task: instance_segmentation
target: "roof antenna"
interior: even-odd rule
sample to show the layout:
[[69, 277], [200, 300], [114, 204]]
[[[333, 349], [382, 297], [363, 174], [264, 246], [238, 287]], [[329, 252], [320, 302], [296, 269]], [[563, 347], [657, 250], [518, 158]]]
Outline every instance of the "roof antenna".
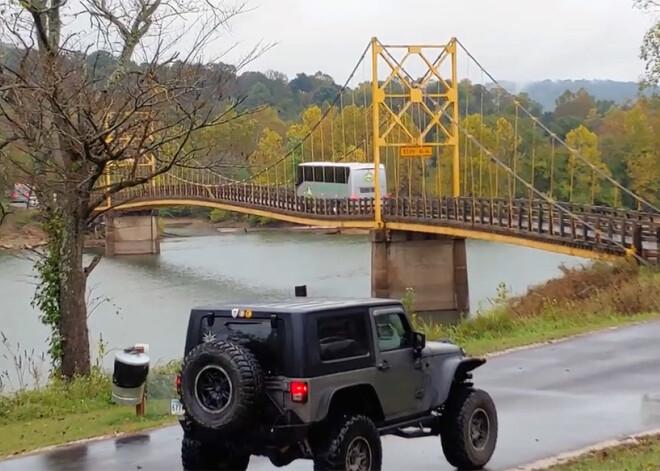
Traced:
[[295, 296], [298, 297], [307, 297], [307, 286], [305, 285], [301, 285], [299, 286], [295, 286]]

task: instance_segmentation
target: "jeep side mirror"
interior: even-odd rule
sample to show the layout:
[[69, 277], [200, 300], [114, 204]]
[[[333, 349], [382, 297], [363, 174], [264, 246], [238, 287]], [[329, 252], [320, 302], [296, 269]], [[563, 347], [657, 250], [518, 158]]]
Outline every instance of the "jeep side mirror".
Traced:
[[418, 332], [413, 332], [412, 337], [412, 346], [414, 351], [418, 353], [425, 348], [425, 334]]

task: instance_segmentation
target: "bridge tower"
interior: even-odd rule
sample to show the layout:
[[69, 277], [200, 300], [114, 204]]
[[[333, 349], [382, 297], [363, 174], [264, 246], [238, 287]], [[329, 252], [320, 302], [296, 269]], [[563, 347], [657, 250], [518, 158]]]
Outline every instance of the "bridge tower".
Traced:
[[[451, 172], [450, 190], [445, 194], [460, 197], [459, 129], [457, 124], [459, 117], [457, 69], [457, 42], [455, 38], [442, 45], [385, 45], [372, 37], [371, 46], [372, 70], [372, 90], [373, 160], [377, 169], [382, 163], [386, 167], [389, 179], [394, 179], [395, 202], [401, 201], [401, 193], [412, 198], [414, 185], [405, 182], [419, 167], [423, 173], [424, 162], [430, 159], [436, 167], [437, 181], [432, 182], [436, 196], [443, 194], [440, 167]], [[443, 321], [469, 311], [469, 298], [465, 239], [400, 230], [390, 214], [385, 224], [383, 216], [386, 201], [380, 193], [379, 172], [375, 172], [375, 227], [371, 232], [372, 255], [371, 260], [371, 296], [401, 298], [410, 287], [415, 293], [414, 310], [421, 316], [434, 321]], [[423, 188], [422, 194], [429, 193], [428, 188]]]

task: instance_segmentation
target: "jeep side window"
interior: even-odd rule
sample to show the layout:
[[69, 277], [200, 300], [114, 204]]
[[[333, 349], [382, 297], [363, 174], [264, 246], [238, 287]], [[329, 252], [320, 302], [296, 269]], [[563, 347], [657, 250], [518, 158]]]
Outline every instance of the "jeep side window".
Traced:
[[318, 319], [318, 335], [320, 351], [320, 358], [324, 362], [368, 355], [369, 347], [365, 316], [361, 314], [346, 314], [344, 315], [323, 316]]
[[403, 348], [407, 348], [411, 346], [411, 331], [406, 320], [401, 313], [388, 313], [375, 316], [375, 321], [377, 332], [379, 351], [388, 351]]

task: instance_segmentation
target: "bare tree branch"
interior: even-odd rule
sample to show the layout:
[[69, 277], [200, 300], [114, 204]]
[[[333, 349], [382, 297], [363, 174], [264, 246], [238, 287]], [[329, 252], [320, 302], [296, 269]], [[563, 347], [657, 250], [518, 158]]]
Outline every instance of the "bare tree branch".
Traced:
[[[247, 10], [244, 0], [79, 0], [75, 3], [64, 0], [0, 0], [0, 42], [13, 45], [11, 61], [0, 61], [0, 151], [11, 145], [11, 152], [2, 152], [2, 161], [35, 190], [43, 210], [64, 227], [49, 234], [49, 247], [56, 240], [59, 274], [59, 302], [64, 354], [62, 373], [69, 375], [89, 372], [89, 348], [86, 325], [85, 287], [89, 275], [102, 259], [96, 256], [87, 267], [81, 263], [85, 229], [103, 212], [98, 209], [113, 195], [146, 183], [177, 168], [186, 169], [223, 164], [245, 164], [245, 158], [231, 160], [231, 152], [211, 147], [202, 137], [207, 129], [222, 127], [250, 112], [240, 109], [241, 100], [233, 98], [228, 88], [239, 70], [269, 48], [259, 43], [237, 65], [227, 66], [205, 56], [208, 46], [221, 37], [231, 50], [232, 46], [225, 37], [230, 21]], [[6, 216], [6, 209], [0, 206], [0, 221]]]
[[95, 267], [99, 264], [102, 259], [102, 257], [103, 256], [96, 254], [88, 266], [84, 268], [84, 272], [87, 278], [89, 276]]
[[6, 209], [2, 201], [0, 201], [0, 226], [1, 226], [5, 219], [11, 212]]

